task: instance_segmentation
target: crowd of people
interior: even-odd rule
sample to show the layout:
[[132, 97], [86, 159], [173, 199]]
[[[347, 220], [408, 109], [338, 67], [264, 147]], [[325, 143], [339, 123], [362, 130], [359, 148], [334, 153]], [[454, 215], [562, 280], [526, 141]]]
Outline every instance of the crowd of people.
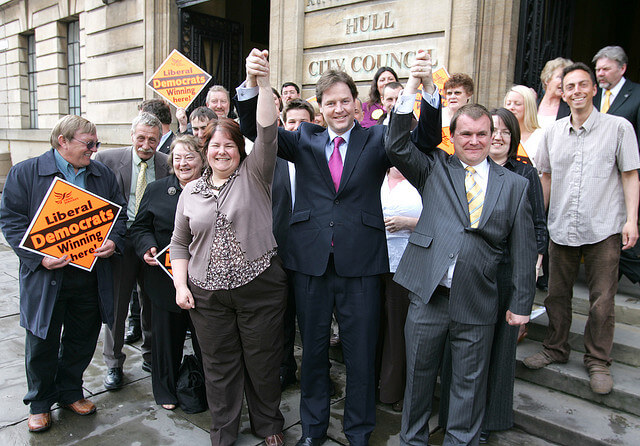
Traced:
[[[188, 337], [204, 377], [213, 445], [235, 444], [245, 398], [252, 432], [269, 446], [284, 445], [281, 391], [299, 379], [294, 349], [297, 322], [302, 342], [300, 389], [301, 446], [320, 446], [328, 437], [331, 389], [329, 349], [339, 339], [347, 372], [343, 428], [350, 445], [366, 445], [375, 426], [376, 400], [402, 413], [400, 444], [427, 444], [436, 379], [441, 380], [439, 425], [445, 429], [444, 445], [487, 443], [491, 432], [512, 428], [516, 343], [525, 335], [536, 287], [545, 290], [549, 325], [542, 350], [522, 362], [531, 370], [568, 361], [572, 289], [583, 257], [592, 306], [585, 330], [585, 363], [593, 393], [608, 394], [614, 384], [609, 370], [614, 327], [613, 300], [621, 271], [637, 271], [636, 242], [638, 238], [640, 86], [624, 78], [628, 60], [621, 47], [605, 47], [593, 57], [594, 68], [562, 58], [550, 60], [540, 74], [544, 92], [540, 99], [530, 87], [516, 84], [505, 93], [503, 107], [490, 110], [473, 102], [474, 82], [470, 76], [455, 72], [444, 85], [443, 99], [433, 82], [429, 53], [418, 51], [405, 86], [391, 67], [381, 67], [373, 77], [368, 102], [360, 102], [355, 81], [343, 71], [327, 70], [316, 83], [315, 101], [302, 100], [299, 86], [291, 81], [272, 89], [267, 51], [253, 50], [246, 60], [246, 81], [238, 87], [233, 101], [224, 86], [211, 87], [205, 105], [190, 112], [177, 109], [178, 132], [171, 131], [172, 115], [168, 104], [156, 98], [142, 102], [131, 126], [131, 147], [101, 150], [95, 125], [80, 116], [64, 116], [51, 131], [51, 151], [13, 166], [8, 176], [0, 209], [1, 230], [20, 259], [20, 323], [26, 330], [28, 430], [37, 433], [51, 428], [51, 407], [56, 403], [80, 415], [93, 414], [97, 407], [82, 392], [82, 375], [89, 364], [104, 323], [105, 389], [118, 390], [125, 384], [123, 344], [142, 340], [143, 369], [151, 374], [154, 400], [167, 411], [181, 405], [177, 383]], [[122, 207], [107, 240], [92, 253], [98, 260], [90, 271], [74, 267], [68, 254], [57, 259], [20, 248], [20, 242], [56, 176]], [[158, 255], [168, 248], [171, 274], [159, 266]], [[417, 93], [421, 94], [419, 118], [413, 112]], [[340, 334], [331, 331], [335, 319]]]

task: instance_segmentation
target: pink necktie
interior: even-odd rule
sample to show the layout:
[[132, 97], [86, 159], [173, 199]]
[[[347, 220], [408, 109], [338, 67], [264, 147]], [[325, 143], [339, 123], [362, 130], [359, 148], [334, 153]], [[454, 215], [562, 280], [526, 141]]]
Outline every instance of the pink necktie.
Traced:
[[339, 188], [343, 167], [343, 163], [341, 155], [339, 150], [339, 146], [345, 141], [342, 137], [338, 136], [333, 141], [334, 145], [334, 149], [329, 159], [328, 164], [336, 192]]

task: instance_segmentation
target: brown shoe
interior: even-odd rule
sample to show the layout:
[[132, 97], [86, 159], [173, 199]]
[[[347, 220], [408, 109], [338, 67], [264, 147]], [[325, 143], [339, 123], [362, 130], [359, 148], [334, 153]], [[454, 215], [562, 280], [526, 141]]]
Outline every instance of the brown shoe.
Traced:
[[284, 445], [284, 439], [283, 434], [282, 432], [277, 434], [271, 435], [265, 438], [265, 444], [268, 446], [277, 446]]
[[28, 428], [30, 432], [42, 432], [47, 430], [51, 427], [52, 421], [50, 411], [45, 413], [33, 414], [29, 414], [28, 421]]
[[552, 363], [557, 362], [550, 357], [544, 350], [543, 350], [533, 355], [528, 357], [523, 360], [523, 365], [528, 368], [533, 370], [540, 369]]
[[74, 412], [79, 415], [83, 416], [92, 414], [96, 412], [96, 408], [95, 404], [88, 400], [83, 398], [71, 404], [62, 406]]
[[593, 392], [597, 394], [605, 395], [610, 393], [612, 389], [613, 383], [609, 368], [607, 366], [598, 364], [595, 364], [588, 366], [588, 369], [590, 377], [590, 386]]

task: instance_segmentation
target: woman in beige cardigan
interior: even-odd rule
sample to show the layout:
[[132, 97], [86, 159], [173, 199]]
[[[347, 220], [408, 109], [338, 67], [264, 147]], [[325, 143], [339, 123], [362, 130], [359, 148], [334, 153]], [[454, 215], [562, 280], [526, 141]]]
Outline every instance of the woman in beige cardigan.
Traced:
[[[268, 78], [267, 52], [253, 50], [247, 61], [248, 80], [257, 82], [259, 87], [257, 115], [258, 133], [253, 150], [248, 156], [244, 149], [244, 141], [237, 122], [224, 118], [210, 123], [205, 133], [205, 148], [210, 168], [200, 179], [187, 185], [179, 200], [170, 251], [178, 306], [189, 310], [201, 346], [209, 409], [212, 416], [211, 439], [212, 445], [232, 445], [237, 439], [244, 391], [247, 401], [252, 432], [265, 439], [267, 445], [283, 445], [283, 417], [279, 409], [280, 397], [279, 369], [283, 345], [283, 316], [286, 303], [286, 276], [276, 252], [276, 243], [272, 232], [271, 187], [277, 149], [277, 115]], [[261, 70], [251, 69], [251, 60], [263, 66]]]

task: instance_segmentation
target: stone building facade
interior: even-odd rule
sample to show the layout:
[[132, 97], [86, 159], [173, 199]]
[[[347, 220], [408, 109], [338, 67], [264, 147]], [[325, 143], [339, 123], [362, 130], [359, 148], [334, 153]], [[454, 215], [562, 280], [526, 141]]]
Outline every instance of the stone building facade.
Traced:
[[[380, 65], [391, 66], [406, 80], [413, 55], [419, 49], [429, 49], [437, 68], [444, 67], [450, 72], [466, 72], [477, 82], [475, 100], [491, 107], [500, 104], [505, 91], [513, 83], [518, 61], [526, 58], [565, 55], [564, 39], [555, 37], [556, 46], [544, 46], [546, 53], [519, 44], [530, 42], [544, 31], [536, 21], [522, 25], [531, 16], [542, 21], [551, 4], [558, 3], [568, 17], [582, 17], [553, 0], [143, 0], [0, 0], [0, 159], [9, 152], [13, 163], [40, 154], [49, 148], [48, 137], [50, 129], [60, 117], [70, 112], [78, 112], [98, 125], [99, 137], [105, 147], [129, 144], [129, 124], [137, 112], [138, 102], [155, 96], [145, 83], [172, 49], [178, 49], [214, 76], [213, 81], [232, 89], [242, 80], [244, 59], [251, 47], [270, 48], [273, 86], [291, 80], [303, 86], [303, 97], [312, 96], [315, 82], [327, 68], [341, 68], [352, 74], [358, 85], [361, 98], [366, 99], [371, 78]], [[556, 26], [554, 36], [570, 35], [578, 25], [573, 20]], [[601, 43], [594, 40], [587, 49], [584, 38], [581, 42], [586, 54]], [[596, 4], [597, 0], [585, 0], [581, 5]], [[587, 14], [581, 21], [591, 20]]]

